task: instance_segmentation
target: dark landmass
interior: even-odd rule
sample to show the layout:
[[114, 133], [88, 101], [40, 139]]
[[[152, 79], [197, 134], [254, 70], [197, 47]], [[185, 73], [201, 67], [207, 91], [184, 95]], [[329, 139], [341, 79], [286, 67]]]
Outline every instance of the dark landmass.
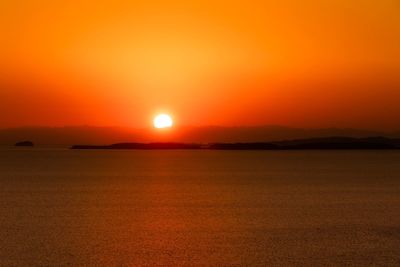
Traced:
[[254, 142], [256, 143], [216, 143], [207, 145], [205, 148], [209, 149], [218, 150], [273, 150], [280, 149], [280, 146], [276, 144], [272, 143], [258, 142]]
[[139, 149], [143, 150], [162, 149], [197, 149], [220, 150], [288, 150], [315, 149], [324, 150], [347, 149], [400, 149], [400, 139], [393, 139], [382, 137], [354, 138], [347, 137], [331, 137], [327, 138], [319, 138], [305, 139], [289, 140], [274, 142], [233, 143], [213, 143], [207, 144], [185, 143], [172, 143], [168, 142], [164, 143], [120, 143], [109, 145], [100, 146], [90, 145], [75, 145], [70, 148], [73, 149]]
[[161, 131], [151, 128], [143, 129], [139, 129], [123, 127], [96, 127], [88, 126], [66, 127], [26, 127], [18, 128], [0, 129], [0, 145], [7, 145], [13, 143], [17, 140], [35, 140], [35, 145], [57, 145], [70, 146], [74, 144], [85, 144], [96, 145], [117, 143], [123, 140], [126, 142], [138, 142], [142, 143], [161, 142], [192, 143], [241, 143], [264, 142], [272, 142], [276, 140], [289, 140], [313, 138], [325, 138], [333, 136], [344, 136], [356, 138], [363, 138], [373, 136], [384, 136], [390, 138], [400, 138], [400, 132], [384, 132], [354, 129], [344, 128], [329, 128], [313, 129], [295, 128], [269, 125], [271, 126], [252, 126], [234, 127], [212, 126], [192, 127], [180, 126], [175, 127], [169, 131]]
[[275, 142], [277, 145], [283, 149], [400, 149], [400, 139], [393, 139], [382, 137], [353, 138], [347, 137], [331, 137], [329, 138], [314, 138], [310, 139], [290, 140]]
[[23, 141], [15, 143], [15, 146], [22, 147], [33, 147], [34, 145], [34, 143], [30, 141]]
[[143, 150], [158, 149], [201, 149], [203, 145], [197, 144], [174, 143], [167, 142], [169, 143], [120, 143], [109, 145], [102, 146], [90, 145], [75, 145], [70, 148], [72, 149], [139, 149]]

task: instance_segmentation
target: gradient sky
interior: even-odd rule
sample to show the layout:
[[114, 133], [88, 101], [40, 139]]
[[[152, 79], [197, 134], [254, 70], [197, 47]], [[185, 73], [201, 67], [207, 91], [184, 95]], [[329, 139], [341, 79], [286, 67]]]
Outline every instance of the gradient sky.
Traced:
[[222, 125], [226, 126], [276, 124], [297, 127], [344, 127], [392, 130], [400, 130], [400, 2], [396, 0], [347, 0], [219, 1], [213, 0], [147, 1], [79, 1], [1, 0], [0, 8], [0, 128], [33, 125], [51, 126], [78, 125], [148, 127], [154, 115], [160, 112], [171, 113], [178, 125]]

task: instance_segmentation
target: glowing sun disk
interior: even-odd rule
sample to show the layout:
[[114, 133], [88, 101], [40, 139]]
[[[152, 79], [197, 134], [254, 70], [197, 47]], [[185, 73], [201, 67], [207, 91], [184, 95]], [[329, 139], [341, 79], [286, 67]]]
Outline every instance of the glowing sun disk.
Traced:
[[154, 118], [153, 123], [155, 128], [167, 128], [172, 127], [173, 123], [173, 121], [171, 117], [169, 115], [165, 114], [159, 114]]

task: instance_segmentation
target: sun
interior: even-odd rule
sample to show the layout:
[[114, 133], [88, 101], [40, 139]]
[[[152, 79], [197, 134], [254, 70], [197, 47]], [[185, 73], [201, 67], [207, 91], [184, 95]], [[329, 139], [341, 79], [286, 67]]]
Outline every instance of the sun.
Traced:
[[156, 116], [153, 121], [153, 124], [155, 128], [168, 128], [172, 127], [173, 123], [172, 117], [167, 114], [160, 114]]

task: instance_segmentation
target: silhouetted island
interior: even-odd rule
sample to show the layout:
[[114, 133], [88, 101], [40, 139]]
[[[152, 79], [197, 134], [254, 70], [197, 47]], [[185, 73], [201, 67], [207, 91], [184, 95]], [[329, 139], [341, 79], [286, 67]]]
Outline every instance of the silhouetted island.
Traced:
[[198, 149], [202, 148], [202, 145], [198, 144], [194, 144], [178, 143], [167, 142], [163, 143], [159, 142], [160, 143], [120, 143], [109, 145], [100, 146], [92, 145], [75, 145], [70, 148], [73, 149], [140, 149], [144, 150], [153, 149]]
[[15, 146], [22, 147], [33, 147], [34, 145], [34, 143], [30, 141], [23, 141], [15, 143]]
[[382, 137], [354, 138], [345, 137], [331, 137], [327, 138], [318, 138], [304, 139], [288, 140], [273, 142], [234, 143], [212, 143], [208, 144], [188, 143], [174, 143], [170, 142], [160, 143], [120, 143], [109, 145], [100, 146], [94, 145], [75, 145], [70, 148], [72, 149], [130, 149], [149, 150], [172, 149], [197, 149], [220, 150], [299, 150], [303, 149], [312, 150], [312, 149], [319, 150], [352, 149], [400, 149], [400, 139], [393, 139]]

